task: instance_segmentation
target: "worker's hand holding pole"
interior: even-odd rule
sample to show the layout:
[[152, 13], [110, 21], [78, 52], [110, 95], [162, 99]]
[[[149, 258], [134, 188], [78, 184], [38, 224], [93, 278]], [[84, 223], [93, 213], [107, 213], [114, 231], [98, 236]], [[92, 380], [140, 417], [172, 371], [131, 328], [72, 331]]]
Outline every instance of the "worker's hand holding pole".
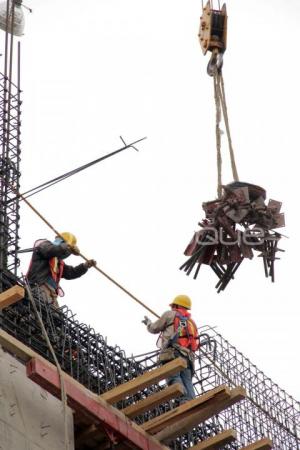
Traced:
[[89, 260], [84, 263], [88, 269], [92, 267], [96, 267], [97, 263], [94, 259], [91, 259]]
[[68, 245], [68, 248], [71, 253], [77, 256], [80, 255], [80, 251], [78, 247], [76, 246], [78, 245], [72, 245], [74, 246]]
[[[156, 317], [159, 318], [159, 315], [141, 301], [131, 293], [115, 280], [107, 274], [96, 265], [96, 261], [86, 258], [79, 250], [78, 246], [72, 246], [73, 252], [75, 251], [74, 255], [75, 254], [82, 257], [85, 261], [87, 263], [93, 267], [110, 281], [134, 300]], [[60, 233], [56, 230], [46, 218], [13, 186], [10, 185], [10, 187], [15, 193], [18, 197], [22, 199], [47, 226], [59, 237], [64, 240]], [[91, 265], [91, 260], [93, 262]], [[0, 176], [0, 178], [4, 178]]]

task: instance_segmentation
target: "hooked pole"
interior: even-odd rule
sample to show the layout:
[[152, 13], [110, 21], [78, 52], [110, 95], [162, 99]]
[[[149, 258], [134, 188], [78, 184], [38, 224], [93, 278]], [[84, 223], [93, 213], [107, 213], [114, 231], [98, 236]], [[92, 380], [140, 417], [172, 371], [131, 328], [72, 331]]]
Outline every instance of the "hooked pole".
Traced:
[[[144, 303], [118, 282], [112, 277], [99, 267], [96, 265], [92, 266], [101, 274], [130, 297], [132, 299], [141, 306], [145, 308], [145, 309], [159, 319], [159, 315]], [[55, 227], [35, 208], [24, 196], [11, 186], [11, 189], [13, 189], [17, 197], [23, 200], [36, 215], [54, 232], [54, 234], [64, 240], [63, 237]], [[76, 255], [81, 256], [87, 263], [90, 259], [80, 252], [76, 252]], [[69, 246], [73, 249], [75, 247]], [[1, 174], [0, 178], [2, 178]]]

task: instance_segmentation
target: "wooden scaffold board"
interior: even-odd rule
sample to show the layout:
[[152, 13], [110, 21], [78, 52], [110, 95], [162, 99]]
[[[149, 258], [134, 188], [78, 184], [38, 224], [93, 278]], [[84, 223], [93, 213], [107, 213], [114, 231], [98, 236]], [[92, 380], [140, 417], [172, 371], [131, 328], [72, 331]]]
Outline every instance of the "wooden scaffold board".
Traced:
[[255, 443], [254, 443], [242, 448], [241, 450], [271, 450], [272, 448], [272, 442], [269, 438], [265, 438], [261, 440], [260, 440]]
[[222, 432], [217, 435], [210, 438], [193, 446], [193, 450], [218, 450], [224, 446], [225, 445], [234, 442], [236, 439], [237, 434], [235, 430], [230, 429]]
[[4, 291], [0, 294], [0, 310], [12, 305], [24, 298], [25, 294], [24, 288], [18, 285], [16, 285]]

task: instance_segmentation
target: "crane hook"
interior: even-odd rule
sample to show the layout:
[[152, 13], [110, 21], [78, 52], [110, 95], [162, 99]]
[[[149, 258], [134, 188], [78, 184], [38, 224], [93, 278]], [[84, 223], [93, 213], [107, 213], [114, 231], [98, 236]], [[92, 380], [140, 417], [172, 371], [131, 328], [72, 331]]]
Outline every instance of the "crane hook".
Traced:
[[220, 52], [218, 48], [214, 48], [212, 52], [211, 51], [211, 56], [207, 66], [207, 72], [209, 76], [213, 76], [216, 72], [219, 74], [221, 73], [223, 64], [223, 52]]

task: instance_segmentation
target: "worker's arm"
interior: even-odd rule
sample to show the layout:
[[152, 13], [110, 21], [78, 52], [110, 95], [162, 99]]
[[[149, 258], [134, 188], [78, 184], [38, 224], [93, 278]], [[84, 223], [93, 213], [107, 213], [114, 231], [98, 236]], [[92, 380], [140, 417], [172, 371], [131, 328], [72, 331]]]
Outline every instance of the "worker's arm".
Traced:
[[174, 311], [166, 311], [158, 320], [152, 323], [147, 323], [147, 328], [149, 332], [155, 334], [159, 333], [163, 331], [169, 326], [173, 324], [174, 319], [175, 315]]
[[86, 273], [88, 269], [88, 267], [87, 263], [82, 263], [77, 266], [72, 266], [64, 264], [63, 272], [62, 274], [62, 278], [69, 279], [67, 280], [75, 279], [80, 277]]
[[39, 245], [35, 250], [39, 255], [46, 259], [49, 259], [53, 257], [64, 258], [65, 258], [71, 255], [71, 251], [69, 246], [65, 243], [64, 242], [59, 245], [55, 245], [49, 241], [46, 241]]

